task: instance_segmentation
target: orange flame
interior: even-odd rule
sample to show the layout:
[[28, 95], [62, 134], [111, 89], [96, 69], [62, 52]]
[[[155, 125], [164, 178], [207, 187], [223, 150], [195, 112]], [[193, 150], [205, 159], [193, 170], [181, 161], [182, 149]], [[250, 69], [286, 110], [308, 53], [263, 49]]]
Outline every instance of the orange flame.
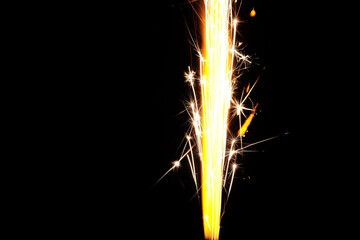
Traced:
[[245, 136], [245, 134], [255, 114], [256, 109], [258, 105], [259, 104], [256, 104], [253, 110], [252, 111], [252, 112], [241, 127], [238, 132], [238, 135], [243, 136]]

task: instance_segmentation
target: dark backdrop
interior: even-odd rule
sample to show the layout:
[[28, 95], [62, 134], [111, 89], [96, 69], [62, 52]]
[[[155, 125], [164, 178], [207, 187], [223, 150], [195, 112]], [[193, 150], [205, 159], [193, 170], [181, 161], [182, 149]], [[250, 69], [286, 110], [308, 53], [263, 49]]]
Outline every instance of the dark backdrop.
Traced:
[[[221, 224], [220, 239], [251, 239], [263, 237], [280, 238], [307, 237], [313, 229], [317, 227], [314, 219], [323, 214], [321, 207], [316, 207], [318, 190], [315, 186], [315, 172], [311, 169], [316, 158], [311, 147], [314, 126], [308, 121], [313, 121], [315, 104], [309, 99], [317, 72], [317, 67], [309, 57], [316, 58], [311, 51], [308, 35], [312, 28], [307, 21], [298, 20], [311, 12], [302, 12], [297, 4], [283, 4], [266, 1], [244, 1], [239, 17], [244, 21], [239, 28], [239, 37], [246, 47], [244, 52], [254, 57], [254, 63], [244, 74], [244, 81], [253, 83], [262, 72], [259, 82], [252, 94], [252, 99], [259, 103], [259, 112], [250, 127], [245, 141], [253, 142], [277, 135], [283, 135], [278, 138], [253, 147], [260, 152], [246, 154], [243, 171], [238, 171], [235, 177], [233, 189]], [[190, 5], [183, 1], [170, 1], [165, 3], [150, 22], [144, 23], [148, 26], [146, 42], [148, 48], [145, 52], [150, 63], [147, 80], [154, 86], [149, 103], [149, 115], [145, 116], [146, 121], [145, 125], [151, 123], [150, 135], [146, 131], [146, 143], [151, 142], [150, 157], [143, 159], [146, 179], [142, 182], [144, 211], [147, 224], [146, 233], [158, 239], [203, 239], [201, 204], [194, 195], [195, 191], [188, 165], [184, 161], [182, 167], [166, 176], [160, 183], [153, 187], [154, 182], [172, 166], [171, 162], [177, 159], [181, 153], [181, 144], [188, 127], [187, 114], [178, 114], [184, 110], [183, 102], [189, 96], [190, 88], [184, 81], [184, 73], [188, 66], [197, 66], [197, 60], [194, 52], [189, 43], [190, 39], [186, 23], [194, 35], [197, 27], [197, 18]], [[249, 13], [254, 6], [258, 14], [254, 18], [250, 18]], [[137, 224], [141, 224], [143, 220], [139, 218]], [[150, 136], [156, 136], [156, 140]]]
[[[71, 186], [71, 212], [69, 220], [79, 224], [74, 226], [91, 235], [97, 233], [104, 238], [106, 234], [116, 238], [143, 239], [203, 239], [201, 204], [194, 195], [195, 191], [189, 168], [185, 162], [178, 170], [169, 173], [162, 181], [154, 185], [180, 155], [182, 147], [181, 143], [188, 128], [188, 118], [186, 114], [180, 114], [184, 109], [183, 101], [187, 99], [190, 89], [184, 81], [184, 74], [188, 66], [197, 66], [197, 60], [189, 41], [189, 35], [185, 23], [195, 33], [197, 20], [190, 5], [182, 0], [135, 2], [131, 5], [93, 7], [91, 12], [81, 8], [86, 14], [73, 29], [81, 38], [74, 48], [82, 54], [82, 62], [72, 59], [80, 69], [77, 104], [74, 108], [74, 116], [81, 117], [70, 124], [76, 135], [69, 140], [78, 151], [76, 165], [72, 167], [76, 180]], [[251, 124], [245, 141], [252, 142], [279, 135], [280, 137], [253, 147], [260, 152], [245, 154], [244, 168], [236, 173], [232, 190], [221, 225], [220, 239], [253, 239], [261, 237], [283, 239], [318, 237], [346, 232], [339, 226], [346, 212], [343, 201], [348, 183], [344, 184], [343, 176], [349, 167], [349, 158], [343, 154], [341, 142], [349, 142], [341, 136], [345, 110], [339, 110], [345, 100], [343, 93], [348, 87], [341, 79], [346, 79], [348, 66], [342, 53], [347, 42], [343, 29], [352, 23], [344, 20], [340, 10], [320, 4], [306, 3], [298, 1], [258, 1], [244, 1], [240, 14], [242, 21], [239, 38], [246, 46], [245, 53], [253, 56], [254, 63], [244, 74], [244, 81], [252, 83], [261, 74], [260, 79], [251, 96], [254, 101], [258, 102], [260, 111]], [[249, 13], [254, 6], [257, 13], [256, 18], [250, 18]]]

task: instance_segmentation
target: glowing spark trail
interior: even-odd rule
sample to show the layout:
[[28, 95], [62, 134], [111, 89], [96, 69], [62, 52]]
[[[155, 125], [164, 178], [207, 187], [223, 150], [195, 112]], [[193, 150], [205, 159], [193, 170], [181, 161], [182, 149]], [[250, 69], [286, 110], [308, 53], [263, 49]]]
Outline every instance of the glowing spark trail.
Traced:
[[231, 86], [232, 68], [231, 64], [233, 55], [230, 51], [232, 45], [229, 39], [230, 33], [229, 29], [231, 6], [230, 0], [210, 0], [205, 2], [205, 29], [204, 33], [205, 39], [204, 43], [205, 47], [205, 51], [203, 54], [205, 61], [203, 65], [202, 79], [205, 79], [205, 83], [201, 85], [202, 97], [202, 125], [203, 129], [202, 136], [202, 167], [203, 171], [202, 178], [202, 206], [204, 221], [204, 233], [206, 239], [218, 239], [219, 235], [221, 208], [223, 172], [223, 162], [225, 157], [227, 133], [227, 120], [231, 97]]
[[252, 111], [252, 112], [241, 127], [238, 133], [241, 136], [245, 136], [245, 134], [255, 114], [256, 109], [258, 105], [257, 103], [256, 105]]
[[[204, 16], [203, 47], [204, 51], [202, 55], [205, 60], [201, 64], [201, 78], [203, 81], [201, 85], [202, 129], [202, 175], [201, 179], [202, 187], [202, 205], [204, 224], [204, 233], [206, 239], [219, 239], [223, 179], [227, 178], [228, 165], [233, 153], [231, 148], [227, 164], [225, 176], [223, 174], [226, 152], [229, 110], [230, 110], [234, 84], [233, 77], [233, 72], [234, 56], [241, 61], [250, 62], [247, 56], [242, 55], [235, 47], [236, 29], [239, 20], [232, 19], [232, 4], [231, 0], [205, 0]], [[229, 191], [230, 192], [235, 171], [236, 165], [233, 165], [232, 176]]]
[[[243, 146], [242, 139], [247, 131], [255, 115], [258, 104], [254, 105], [249, 96], [257, 82], [259, 77], [252, 86], [248, 85], [242, 93], [240, 99], [234, 93], [240, 76], [239, 72], [247, 67], [251, 62], [250, 56], [242, 54], [240, 47], [242, 43], [236, 42], [237, 27], [240, 22], [236, 17], [236, 12], [233, 8], [234, 0], [203, 0], [202, 12], [197, 14], [200, 18], [202, 25], [201, 37], [202, 41], [201, 48], [191, 35], [191, 40], [199, 59], [199, 75], [188, 66], [188, 71], [184, 74], [186, 82], [191, 86], [192, 100], [186, 106], [186, 110], [190, 117], [191, 123], [190, 133], [186, 135], [186, 141], [181, 157], [173, 165], [157, 182], [163, 178], [172, 170], [180, 166], [180, 162], [186, 158], [189, 165], [196, 189], [196, 194], [201, 190], [203, 225], [205, 238], [209, 240], [219, 240], [220, 225], [222, 206], [222, 193], [225, 189], [228, 199], [232, 188], [235, 172], [237, 168], [236, 155], [243, 153], [245, 149], [256, 144], [275, 138], [273, 137]], [[229, 139], [228, 135], [229, 127], [229, 122], [234, 120], [238, 122], [239, 129], [235, 138]], [[201, 174], [196, 173], [196, 166], [199, 161]], [[253, 18], [256, 14], [254, 8], [251, 14]], [[197, 178], [201, 175], [201, 181]], [[239, 118], [234, 118], [235, 114]]]

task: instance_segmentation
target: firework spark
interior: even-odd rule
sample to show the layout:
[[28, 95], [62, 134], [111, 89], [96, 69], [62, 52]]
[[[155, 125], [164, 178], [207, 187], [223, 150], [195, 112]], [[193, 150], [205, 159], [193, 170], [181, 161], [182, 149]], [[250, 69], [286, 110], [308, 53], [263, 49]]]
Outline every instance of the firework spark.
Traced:
[[[251, 62], [250, 57], [242, 53], [242, 43], [236, 41], [237, 26], [241, 23], [237, 18], [233, 0], [204, 0], [202, 11], [198, 15], [202, 24], [202, 41], [201, 46], [191, 37], [192, 42], [199, 59], [199, 75], [188, 66], [188, 71], [184, 74], [185, 80], [191, 87], [192, 99], [186, 106], [186, 110], [190, 117], [191, 128], [186, 137], [185, 145], [180, 159], [174, 162], [172, 167], [160, 178], [158, 182], [173, 169], [180, 166], [180, 162], [186, 158], [190, 168], [196, 189], [197, 194], [201, 189], [201, 195], [204, 235], [206, 239], [214, 240], [219, 239], [220, 225], [222, 206], [222, 193], [225, 189], [228, 198], [232, 188], [235, 174], [237, 168], [236, 155], [243, 153], [244, 149], [262, 141], [244, 147], [242, 139], [255, 115], [258, 104], [254, 105], [249, 96], [259, 78], [252, 86], [248, 85], [242, 93], [240, 98], [234, 93], [239, 84], [240, 71], [246, 68]], [[229, 134], [229, 121], [238, 121], [238, 134]], [[201, 175], [196, 173], [196, 165], [200, 162]], [[239, 118], [231, 117], [231, 113], [235, 113]]]
[[[202, 207], [204, 222], [204, 233], [206, 239], [218, 239], [219, 235], [223, 179], [223, 169], [226, 150], [228, 115], [231, 101], [232, 85], [232, 63], [235, 52], [231, 38], [229, 39], [231, 31], [230, 27], [231, 4], [230, 0], [223, 1], [219, 0], [205, 1], [205, 28], [204, 33], [205, 39], [203, 45], [205, 50], [203, 54], [205, 60], [202, 67], [201, 78], [205, 82], [201, 84], [202, 98], [202, 165], [203, 173], [201, 178], [202, 188]], [[232, 23], [234, 29], [236, 26], [236, 22]]]
[[251, 12], [250, 13], [250, 17], [255, 17], [256, 16], [256, 12], [254, 8], [253, 8]]

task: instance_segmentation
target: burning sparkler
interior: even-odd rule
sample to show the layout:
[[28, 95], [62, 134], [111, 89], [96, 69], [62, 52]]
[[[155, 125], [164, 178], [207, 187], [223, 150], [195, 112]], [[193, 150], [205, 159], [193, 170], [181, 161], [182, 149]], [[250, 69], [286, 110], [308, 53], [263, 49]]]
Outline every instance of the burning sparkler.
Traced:
[[[238, 87], [239, 72], [245, 68], [251, 63], [250, 57], [241, 52], [241, 43], [236, 41], [237, 27], [239, 23], [235, 9], [233, 0], [204, 0], [202, 11], [199, 15], [202, 23], [202, 43], [201, 47], [191, 38], [196, 51], [199, 57], [199, 70], [198, 74], [189, 67], [185, 75], [185, 81], [190, 85], [192, 92], [192, 99], [186, 107], [191, 121], [191, 128], [187, 136], [184, 148], [180, 158], [173, 165], [158, 181], [175, 168], [179, 167], [182, 160], [187, 159], [192, 174], [197, 194], [201, 188], [201, 196], [204, 234], [206, 239], [217, 240], [219, 236], [222, 205], [222, 193], [225, 188], [228, 198], [232, 187], [236, 169], [237, 169], [236, 156], [255, 143], [244, 146], [242, 139], [247, 131], [255, 115], [258, 104], [254, 104], [249, 97], [259, 78], [252, 86], [248, 85], [242, 92], [240, 97], [233, 91]], [[228, 134], [230, 121], [238, 121], [238, 134]], [[196, 163], [200, 163], [201, 175], [201, 182], [196, 171]], [[251, 14], [251, 18], [255, 16], [254, 8]], [[236, 118], [231, 117], [231, 113], [235, 113]]]
[[228, 26], [233, 26], [233, 31], [235, 36], [236, 21], [230, 24], [231, 1], [227, 0], [225, 1], [215, 0], [213, 1], [205, 1], [205, 29], [203, 33], [205, 37], [204, 44], [204, 60], [201, 64], [201, 78], [204, 82], [201, 84], [202, 98], [202, 133], [201, 137], [202, 141], [201, 163], [203, 172], [201, 177], [202, 187], [202, 207], [204, 223], [204, 233], [206, 239], [218, 239], [219, 235], [220, 225], [221, 206], [223, 179], [223, 167], [226, 151], [228, 112], [230, 108], [233, 83], [232, 78], [232, 62], [236, 51], [234, 47], [235, 42], [229, 39], [231, 31]]
[[[202, 119], [201, 132], [201, 142], [197, 143], [200, 156], [202, 173], [201, 177], [202, 189], [202, 202], [204, 233], [206, 239], [219, 239], [221, 209], [222, 193], [225, 179], [227, 179], [228, 167], [234, 153], [233, 147], [236, 139], [233, 139], [228, 157], [226, 159], [227, 149], [226, 151], [227, 142], [228, 120], [229, 113], [231, 106], [235, 101], [233, 97], [233, 92], [237, 77], [234, 78], [234, 66], [237, 60], [240, 66], [244, 63], [250, 63], [249, 56], [243, 55], [236, 47], [242, 44], [236, 44], [236, 33], [238, 21], [233, 15], [232, 4], [232, 0], [205, 0], [204, 14], [203, 47], [203, 58], [200, 62], [201, 95], [202, 99], [201, 104]], [[244, 97], [236, 107], [239, 113], [240, 132], [239, 137], [242, 145], [242, 133], [246, 131], [252, 119], [250, 116], [242, 127], [241, 124], [241, 113], [246, 99]], [[228, 191], [229, 195], [232, 185], [236, 166], [233, 162], [230, 185]], [[225, 175], [223, 175], [225, 165], [227, 165]], [[256, 108], [254, 107], [252, 115], [253, 117]]]

